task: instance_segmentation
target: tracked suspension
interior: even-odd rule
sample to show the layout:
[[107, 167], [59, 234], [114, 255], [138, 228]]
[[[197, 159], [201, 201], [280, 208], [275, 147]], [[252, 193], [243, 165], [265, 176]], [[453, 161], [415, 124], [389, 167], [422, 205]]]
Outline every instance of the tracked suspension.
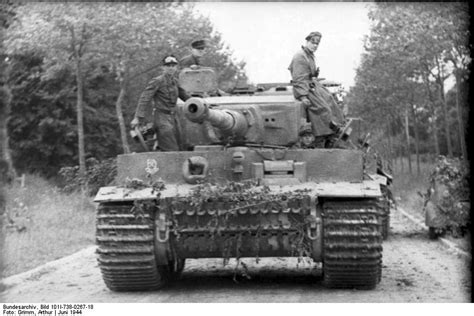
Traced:
[[296, 194], [288, 197], [257, 197], [238, 200], [224, 196], [217, 200], [203, 200], [199, 205], [188, 199], [176, 198], [145, 202], [101, 203], [97, 209], [97, 226], [98, 262], [106, 285], [112, 290], [121, 291], [158, 289], [182, 271], [185, 258], [225, 258], [285, 256], [310, 257], [323, 263], [324, 284], [333, 288], [356, 288], [369, 289], [374, 288], [381, 278], [382, 240], [381, 218], [383, 211], [377, 199], [331, 200], [325, 199], [320, 202], [321, 209], [316, 209], [316, 201], [307, 195]]
[[366, 200], [360, 200], [340, 201], [324, 201], [323, 208], [323, 269], [325, 285], [332, 288], [351, 288], [370, 289], [374, 288], [381, 278], [382, 240], [380, 225], [380, 219], [381, 211], [376, 201]]
[[103, 278], [108, 288], [117, 291], [150, 290], [157, 289], [164, 285], [165, 281], [166, 268], [157, 266], [154, 248], [154, 232], [153, 209], [144, 207], [136, 207], [130, 203], [106, 203], [99, 205], [97, 212], [97, 230], [96, 239], [98, 246], [98, 260]]

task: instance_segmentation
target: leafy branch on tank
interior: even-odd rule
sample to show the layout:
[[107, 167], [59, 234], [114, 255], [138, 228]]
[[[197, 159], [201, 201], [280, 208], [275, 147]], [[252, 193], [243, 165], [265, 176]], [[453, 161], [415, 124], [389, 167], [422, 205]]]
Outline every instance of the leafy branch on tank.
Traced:
[[[259, 249], [261, 233], [264, 228], [261, 224], [254, 228], [253, 233], [247, 232], [239, 232], [231, 236], [223, 236], [220, 231], [228, 225], [230, 219], [241, 212], [245, 213], [251, 209], [267, 209], [265, 213], [272, 212], [278, 213], [289, 208], [302, 207], [300, 200], [309, 198], [310, 189], [297, 190], [280, 194], [271, 194], [268, 186], [259, 186], [255, 180], [245, 182], [229, 182], [223, 186], [215, 186], [208, 184], [203, 184], [195, 187], [190, 195], [185, 197], [176, 197], [170, 202], [171, 208], [164, 207], [170, 211], [168, 215], [172, 218], [171, 222], [175, 224], [174, 233], [179, 240], [178, 220], [172, 210], [178, 207], [187, 207], [196, 209], [198, 213], [202, 211], [206, 212], [210, 206], [221, 205], [217, 210], [213, 210], [210, 220], [202, 226], [209, 233], [211, 240], [219, 237], [224, 238], [222, 252], [223, 262], [225, 266], [231, 257], [236, 257], [238, 266], [240, 261], [240, 248], [243, 235], [247, 233], [253, 234], [254, 239], [256, 263], [259, 263]], [[291, 256], [298, 255], [298, 264], [305, 257], [311, 257], [311, 247], [309, 239], [306, 235], [307, 228], [310, 223], [310, 217], [306, 216], [303, 222], [295, 218], [293, 214], [289, 213], [288, 220], [296, 232], [290, 236]], [[226, 204], [233, 205], [229, 209]], [[259, 216], [264, 216], [261, 212]], [[231, 246], [235, 244], [235, 248]]]
[[150, 181], [146, 182], [142, 180], [137, 178], [133, 178], [131, 179], [127, 177], [123, 186], [124, 187], [129, 189], [140, 190], [148, 188], [152, 188], [152, 194], [156, 194], [158, 199], [160, 196], [160, 191], [164, 190], [165, 189], [165, 185], [164, 181], [160, 179], [156, 180], [152, 180], [150, 175], [148, 173], [147, 177]]
[[[151, 188], [152, 190], [151, 194], [156, 194], [156, 198], [159, 199], [161, 195], [160, 191], [165, 190], [165, 184], [161, 179], [153, 180], [151, 174], [148, 172], [147, 177], [148, 181], [146, 182], [140, 179], [136, 178], [131, 179], [127, 177], [122, 187], [129, 189], [136, 190], [140, 190], [144, 189]], [[156, 200], [136, 200], [132, 203], [134, 204], [130, 211], [135, 217], [137, 219], [144, 221], [148, 220], [145, 216], [145, 211], [150, 210], [156, 207]]]

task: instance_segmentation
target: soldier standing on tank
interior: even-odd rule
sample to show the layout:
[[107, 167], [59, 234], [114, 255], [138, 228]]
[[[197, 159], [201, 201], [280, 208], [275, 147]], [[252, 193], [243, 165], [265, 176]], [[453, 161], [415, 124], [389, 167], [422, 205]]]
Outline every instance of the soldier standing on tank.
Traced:
[[183, 68], [194, 68], [197, 66], [201, 66], [203, 56], [204, 56], [207, 45], [205, 41], [206, 40], [196, 40], [191, 43], [191, 54], [184, 57], [180, 60], [180, 67]]
[[[192, 50], [191, 54], [184, 57], [180, 60], [179, 64], [181, 69], [190, 68], [194, 70], [200, 67], [204, 67], [202, 60], [208, 48], [208, 43], [204, 40], [200, 39], [192, 42], [191, 45], [191, 50]], [[211, 92], [211, 95], [224, 96], [228, 94], [222, 90], [217, 88], [215, 92]]]
[[308, 118], [311, 123], [316, 145], [318, 147], [330, 147], [332, 142], [344, 121], [343, 114], [329, 91], [318, 82], [319, 68], [315, 65], [314, 54], [318, 47], [322, 36], [320, 32], [312, 32], [305, 38], [306, 44], [294, 56], [288, 68], [292, 77], [293, 91], [295, 98], [301, 101], [305, 109]]
[[142, 93], [139, 99], [136, 111], [135, 116], [131, 123], [132, 128], [144, 123], [146, 113], [149, 113], [149, 107], [154, 103], [153, 111], [154, 127], [157, 135], [158, 145], [161, 150], [166, 151], [176, 151], [184, 149], [182, 138], [180, 122], [177, 113], [177, 101], [178, 97], [184, 101], [190, 97], [178, 84], [177, 74], [178, 68], [178, 62], [175, 56], [171, 55], [167, 55], [163, 60], [163, 74], [152, 79]]

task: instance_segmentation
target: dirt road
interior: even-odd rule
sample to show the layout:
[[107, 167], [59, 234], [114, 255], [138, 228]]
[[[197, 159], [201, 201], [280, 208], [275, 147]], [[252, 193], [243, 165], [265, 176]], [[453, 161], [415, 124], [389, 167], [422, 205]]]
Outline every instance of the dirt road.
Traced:
[[[257, 265], [254, 259], [244, 259], [252, 278], [248, 279], [238, 272], [237, 282], [233, 281], [235, 261], [224, 267], [221, 260], [208, 259], [188, 260], [181, 279], [173, 285], [159, 291], [140, 293], [117, 293], [109, 291], [103, 283], [97, 264], [93, 246], [74, 256], [42, 267], [32, 272], [4, 279], [6, 290], [2, 293], [2, 302], [87, 302], [96, 303], [103, 302], [114, 303], [118, 302], [141, 303], [166, 302], [330, 302], [470, 302], [471, 295], [470, 259], [453, 253], [439, 242], [429, 240], [426, 233], [396, 211], [392, 211], [391, 234], [388, 240], [384, 243], [382, 280], [375, 290], [369, 291], [345, 290], [333, 290], [324, 288], [321, 283], [321, 270], [305, 263], [298, 266], [296, 259], [264, 258]], [[241, 266], [238, 271], [243, 272]]]

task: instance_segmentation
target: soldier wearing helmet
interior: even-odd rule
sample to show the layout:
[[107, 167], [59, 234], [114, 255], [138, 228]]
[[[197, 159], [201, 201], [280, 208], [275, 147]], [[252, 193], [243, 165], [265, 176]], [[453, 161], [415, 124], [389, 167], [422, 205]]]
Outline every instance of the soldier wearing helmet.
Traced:
[[157, 135], [158, 147], [164, 151], [174, 151], [183, 150], [184, 146], [181, 132], [181, 128], [177, 114], [177, 101], [178, 97], [184, 101], [189, 98], [188, 94], [178, 84], [177, 76], [178, 66], [178, 61], [174, 55], [167, 55], [162, 59], [163, 69], [163, 74], [152, 79], [148, 84], [140, 96], [134, 118], [131, 123], [132, 128], [144, 122], [146, 114], [153, 110], [153, 115], [154, 127]]
[[327, 146], [338, 131], [340, 126], [344, 123], [344, 118], [342, 113], [330, 92], [318, 82], [319, 70], [315, 63], [314, 54], [318, 47], [322, 36], [320, 32], [312, 32], [305, 37], [306, 42], [304, 46], [295, 54], [288, 68], [292, 77], [293, 91], [295, 98], [301, 101], [306, 111], [307, 117], [311, 123], [313, 133], [316, 139], [316, 143], [323, 147]]

